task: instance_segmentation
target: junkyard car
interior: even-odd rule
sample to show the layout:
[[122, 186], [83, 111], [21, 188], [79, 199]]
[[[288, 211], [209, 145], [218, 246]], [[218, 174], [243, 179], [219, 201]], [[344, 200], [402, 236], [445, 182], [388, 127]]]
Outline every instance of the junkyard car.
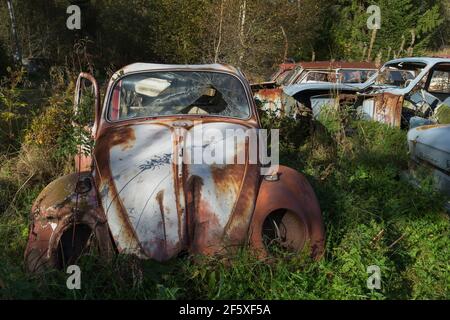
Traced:
[[284, 91], [288, 96], [293, 97], [300, 103], [305, 104], [312, 109], [315, 116], [319, 114], [322, 107], [326, 105], [341, 105], [345, 103], [353, 105], [363, 119], [371, 119], [389, 124], [393, 126], [399, 126], [408, 127], [411, 119], [417, 122], [417, 117], [431, 120], [431, 123], [448, 123], [448, 107], [450, 103], [450, 59], [446, 58], [413, 57], [392, 60], [384, 64], [377, 74], [363, 84], [316, 84], [294, 85], [285, 87]]
[[[274, 241], [287, 250], [295, 252], [309, 248], [313, 257], [320, 257], [324, 247], [324, 229], [319, 205], [313, 190], [304, 176], [292, 169], [280, 165], [276, 171], [264, 172], [266, 162], [259, 161], [262, 141], [258, 138], [256, 147], [257, 161], [252, 161], [252, 142], [245, 133], [262, 131], [249, 85], [240, 71], [225, 65], [165, 65], [136, 63], [128, 66], [113, 75], [109, 83], [102, 106], [96, 80], [88, 74], [79, 74], [75, 96], [75, 107], [77, 111], [85, 91], [94, 93], [95, 120], [90, 129], [94, 144], [92, 154], [79, 153], [76, 159], [78, 171], [53, 181], [39, 195], [32, 208], [32, 221], [25, 257], [27, 268], [33, 271], [70, 264], [88, 247], [94, 245], [102, 255], [110, 256], [116, 253], [132, 254], [139, 257], [165, 261], [185, 252], [196, 254], [219, 254], [247, 244], [260, 256], [267, 256]], [[210, 153], [212, 161], [191, 161], [198, 154], [222, 142], [226, 151]], [[229, 144], [228, 131], [239, 132], [236, 143]], [[210, 132], [226, 138], [216, 140], [211, 137]]]
[[286, 78], [291, 74], [291, 70], [295, 69], [296, 65], [295, 63], [287, 63], [289, 62], [280, 64], [279, 68], [270, 78], [270, 82], [279, 85], [281, 85]]
[[[301, 112], [310, 110], [309, 98], [315, 94], [324, 93], [328, 93], [330, 89], [337, 85], [344, 86], [356, 86], [367, 81], [377, 71], [376, 64], [367, 62], [348, 62], [326, 61], [316, 61], [314, 62], [301, 62], [297, 64], [295, 68], [291, 69], [281, 82], [271, 82], [252, 85], [255, 99], [260, 103], [260, 108], [264, 110], [271, 110], [283, 114], [297, 114]], [[288, 88], [307, 88], [309, 95], [305, 96], [296, 95], [294, 100], [292, 94], [287, 93]]]
[[435, 188], [448, 197], [447, 209], [450, 213], [450, 125], [437, 124], [439, 125], [429, 125], [419, 126], [408, 131], [408, 142], [410, 159], [409, 164], [409, 171], [407, 175], [408, 180], [414, 183], [415, 185], [420, 186], [420, 181], [425, 178], [431, 178]]

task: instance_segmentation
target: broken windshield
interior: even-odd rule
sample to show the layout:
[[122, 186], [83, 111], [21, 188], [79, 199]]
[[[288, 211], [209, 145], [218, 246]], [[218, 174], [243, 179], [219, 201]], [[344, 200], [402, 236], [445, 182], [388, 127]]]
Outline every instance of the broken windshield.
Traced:
[[211, 115], [246, 119], [250, 117], [250, 108], [243, 85], [239, 79], [232, 75], [216, 72], [162, 71], [136, 74], [124, 77], [114, 86], [109, 108], [108, 118], [113, 121], [137, 118], [177, 115]]
[[421, 72], [426, 65], [427, 64], [418, 62], [414, 63], [409, 63], [399, 62], [401, 63], [387, 65], [383, 68], [379, 72], [374, 85], [388, 86], [392, 86], [402, 88], [404, 88], [408, 86], [410, 82], [414, 80]]

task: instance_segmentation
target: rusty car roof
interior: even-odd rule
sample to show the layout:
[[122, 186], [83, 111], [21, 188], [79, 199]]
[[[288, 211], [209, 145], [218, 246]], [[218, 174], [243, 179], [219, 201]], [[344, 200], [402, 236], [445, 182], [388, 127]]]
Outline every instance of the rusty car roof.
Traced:
[[279, 70], [283, 70], [283, 71], [295, 68], [295, 66], [298, 64], [294, 63], [283, 63], [278, 66], [279, 68]]
[[374, 69], [378, 69], [375, 63], [371, 62], [361, 61], [356, 62], [340, 61], [305, 61], [303, 62], [299, 62], [296, 64], [305, 69], [336, 69], [343, 68]]

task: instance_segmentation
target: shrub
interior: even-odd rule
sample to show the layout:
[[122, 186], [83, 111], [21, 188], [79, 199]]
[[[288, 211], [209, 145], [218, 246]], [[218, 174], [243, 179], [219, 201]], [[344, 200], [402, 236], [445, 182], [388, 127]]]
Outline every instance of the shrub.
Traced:
[[[0, 141], [4, 147], [18, 141], [19, 141], [19, 134], [21, 130], [21, 126], [20, 122], [23, 118], [24, 109], [27, 105], [21, 100], [19, 86], [25, 80], [25, 72], [23, 68], [19, 70], [13, 70], [8, 68], [9, 75], [0, 81]], [[0, 150], [4, 152], [5, 150]]]
[[33, 119], [31, 125], [26, 131], [24, 141], [17, 166], [17, 171], [27, 175], [33, 174], [38, 174], [41, 178], [54, 176], [62, 173], [68, 162], [70, 161], [69, 156], [73, 154], [73, 146], [65, 142], [70, 140], [73, 132], [72, 123], [73, 116], [71, 96], [65, 93], [52, 96], [49, 100], [49, 105], [42, 114]]

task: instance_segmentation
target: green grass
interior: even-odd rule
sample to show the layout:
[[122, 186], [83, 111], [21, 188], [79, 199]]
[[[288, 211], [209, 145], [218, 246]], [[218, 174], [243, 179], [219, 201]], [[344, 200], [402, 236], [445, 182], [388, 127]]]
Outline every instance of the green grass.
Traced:
[[[4, 169], [0, 181], [0, 298], [7, 299], [39, 298], [76, 299], [318, 299], [448, 299], [450, 286], [449, 217], [443, 210], [443, 198], [425, 184], [421, 189], [415, 189], [399, 178], [401, 171], [407, 168], [406, 132], [377, 123], [352, 121], [343, 129], [333, 123], [331, 129], [316, 123], [314, 132], [300, 128], [297, 138], [293, 139], [292, 134], [301, 123], [271, 121], [272, 125], [281, 127], [281, 136], [288, 131], [290, 137], [282, 142], [281, 161], [304, 173], [312, 184], [320, 201], [326, 225], [326, 254], [320, 262], [314, 262], [305, 257], [280, 256], [269, 261], [256, 260], [245, 248], [232, 257], [225, 258], [197, 257], [184, 257], [162, 264], [150, 261], [141, 261], [121, 255], [108, 264], [93, 254], [85, 255], [79, 262], [82, 272], [82, 289], [71, 291], [66, 288], [67, 275], [62, 271], [52, 271], [40, 276], [25, 274], [23, 264], [23, 255], [27, 238], [28, 216], [32, 201], [47, 181], [30, 181], [17, 193], [21, 183], [14, 180]], [[377, 265], [381, 268], [382, 290], [368, 290], [366, 268], [371, 265]]]

